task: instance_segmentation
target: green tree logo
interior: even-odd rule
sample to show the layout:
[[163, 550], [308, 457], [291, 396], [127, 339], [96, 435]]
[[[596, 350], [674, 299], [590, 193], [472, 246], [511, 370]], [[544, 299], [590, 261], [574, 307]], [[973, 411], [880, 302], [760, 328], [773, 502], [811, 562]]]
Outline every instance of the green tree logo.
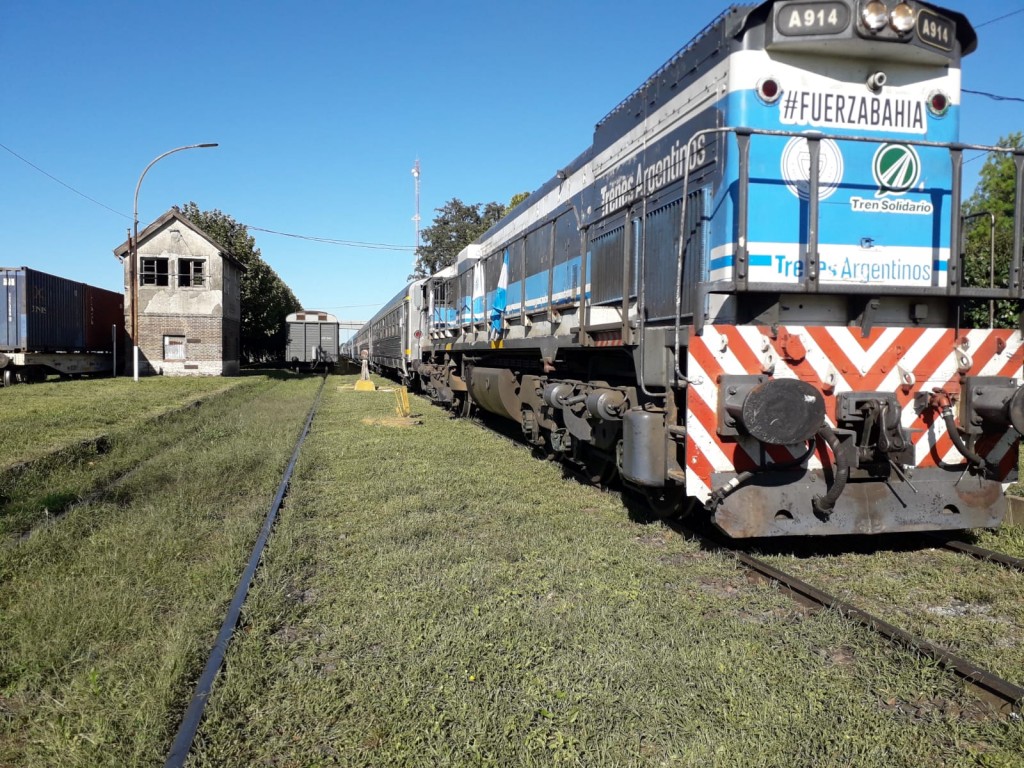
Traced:
[[900, 144], [883, 144], [876, 152], [873, 159], [872, 170], [875, 181], [879, 187], [876, 197], [881, 197], [892, 194], [897, 195], [903, 194], [915, 186], [920, 179], [921, 169], [920, 157], [912, 146]]

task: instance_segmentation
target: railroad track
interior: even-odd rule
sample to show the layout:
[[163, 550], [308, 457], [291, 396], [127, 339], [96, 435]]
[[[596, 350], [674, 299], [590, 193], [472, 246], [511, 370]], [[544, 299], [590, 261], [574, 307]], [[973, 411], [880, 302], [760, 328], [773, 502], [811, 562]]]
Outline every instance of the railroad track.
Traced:
[[954, 539], [946, 539], [940, 536], [933, 536], [936, 546], [972, 557], [976, 559], [1001, 565], [1014, 570], [1024, 571], [1024, 559], [980, 547]]
[[[998, 711], [1014, 719], [1019, 719], [1024, 705], [1024, 688], [999, 676], [977, 663], [894, 625], [793, 575], [727, 544], [715, 540], [678, 522], [672, 522], [668, 525], [679, 534], [699, 540], [704, 546], [730, 554], [745, 568], [761, 577], [777, 582], [803, 603], [834, 611], [850, 621], [877, 633], [893, 643], [931, 659], [960, 678]], [[949, 549], [981, 559], [1020, 569], [1021, 559], [960, 542], [940, 540], [939, 544]]]
[[[997, 711], [1015, 719], [1020, 718], [1024, 702], [1024, 688], [995, 674], [977, 663], [888, 622], [739, 549], [688, 526], [677, 520], [665, 520], [667, 525], [681, 535], [698, 540], [707, 547], [731, 554], [743, 567], [761, 577], [777, 582], [805, 604], [835, 611], [843, 617], [884, 637], [891, 642], [933, 660], [960, 678]], [[935, 546], [1017, 570], [1024, 570], [1024, 559], [1018, 558], [940, 535], [928, 533], [927, 538]], [[473, 423], [513, 442], [523, 444], [514, 433], [497, 429], [490, 419], [483, 418], [479, 413], [470, 418]], [[590, 484], [584, 476], [570, 470], [570, 474], [585, 484]], [[626, 500], [626, 495], [621, 488], [611, 491]]]
[[165, 762], [165, 768], [179, 768], [185, 764], [200, 724], [214, 682], [222, 665], [244, 603], [279, 511], [289, 488], [291, 478], [303, 444], [309, 433], [319, 407], [327, 376], [324, 375], [280, 483], [266, 515], [259, 535], [253, 547], [246, 567], [240, 579], [215, 642], [171, 746], [168, 756]]

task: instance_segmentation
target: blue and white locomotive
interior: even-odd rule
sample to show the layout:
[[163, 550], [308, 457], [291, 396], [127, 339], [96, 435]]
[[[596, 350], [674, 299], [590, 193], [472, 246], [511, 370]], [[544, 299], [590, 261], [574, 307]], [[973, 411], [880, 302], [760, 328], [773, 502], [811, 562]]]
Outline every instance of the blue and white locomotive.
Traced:
[[530, 444], [577, 466], [598, 483], [617, 475], [660, 507], [697, 506], [730, 536], [822, 535], [998, 526], [1005, 512], [1004, 484], [1015, 478], [1020, 430], [1024, 430], [1024, 351], [1020, 331], [962, 328], [965, 301], [1021, 299], [1024, 153], [1015, 152], [1018, 194], [1010, 273], [992, 276], [996, 288], [969, 286], [965, 278], [961, 212], [963, 151], [1010, 151], [959, 144], [960, 61], [976, 47], [976, 34], [964, 15], [912, 0], [772, 0], [727, 10], [596, 125], [591, 146], [458, 256], [457, 264], [402, 291], [362, 332], [372, 362], [420, 384], [429, 397], [462, 412], [473, 406], [515, 421]]

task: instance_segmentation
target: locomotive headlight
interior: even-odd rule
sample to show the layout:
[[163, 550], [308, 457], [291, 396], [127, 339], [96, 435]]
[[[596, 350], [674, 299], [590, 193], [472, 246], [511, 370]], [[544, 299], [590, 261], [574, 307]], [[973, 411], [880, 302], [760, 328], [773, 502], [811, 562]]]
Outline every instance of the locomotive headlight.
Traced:
[[864, 4], [861, 10], [861, 18], [862, 22], [867, 29], [872, 32], [880, 32], [889, 22], [889, 12], [887, 6], [879, 0], [872, 0]]
[[901, 35], [907, 34], [914, 28], [916, 21], [916, 15], [914, 10], [907, 2], [900, 2], [891, 12], [889, 16], [889, 23], [894, 30]]

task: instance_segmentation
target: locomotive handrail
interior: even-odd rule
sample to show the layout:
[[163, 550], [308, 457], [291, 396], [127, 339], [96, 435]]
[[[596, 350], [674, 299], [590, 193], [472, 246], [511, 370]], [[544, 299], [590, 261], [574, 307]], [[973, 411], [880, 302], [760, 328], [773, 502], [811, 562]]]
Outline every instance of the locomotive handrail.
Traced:
[[[818, 266], [819, 221], [820, 203], [818, 192], [820, 181], [819, 153], [821, 140], [880, 144], [893, 141], [890, 137], [852, 136], [809, 131], [794, 131], [733, 126], [706, 128], [694, 133], [684, 147], [683, 195], [680, 213], [680, 236], [677, 250], [674, 335], [674, 362], [676, 382], [686, 385], [687, 379], [680, 369], [680, 344], [683, 264], [687, 239], [684, 232], [687, 212], [691, 148], [698, 146], [698, 139], [713, 134], [736, 134], [739, 163], [736, 200], [737, 237], [734, 246], [733, 279], [701, 283], [693, 317], [696, 334], [700, 334], [704, 324], [704, 300], [709, 293], [740, 292], [800, 292], [887, 295], [905, 295], [909, 289], [905, 286], [875, 286], [848, 284], [821, 284]], [[1024, 298], [1024, 284], [1021, 279], [1024, 244], [1024, 148], [940, 142], [914, 139], [898, 139], [900, 144], [949, 150], [952, 169], [949, 265], [945, 294], [963, 298], [1016, 299]], [[810, 156], [809, 171], [807, 244], [804, 253], [807, 265], [807, 280], [802, 284], [750, 283], [748, 269], [749, 195], [749, 137], [759, 135], [807, 139]], [[963, 161], [962, 154], [965, 150], [1012, 155], [1015, 166], [1014, 238], [1006, 289], [961, 286], [961, 200]], [[920, 288], [921, 293], [930, 294], [939, 292]]]

